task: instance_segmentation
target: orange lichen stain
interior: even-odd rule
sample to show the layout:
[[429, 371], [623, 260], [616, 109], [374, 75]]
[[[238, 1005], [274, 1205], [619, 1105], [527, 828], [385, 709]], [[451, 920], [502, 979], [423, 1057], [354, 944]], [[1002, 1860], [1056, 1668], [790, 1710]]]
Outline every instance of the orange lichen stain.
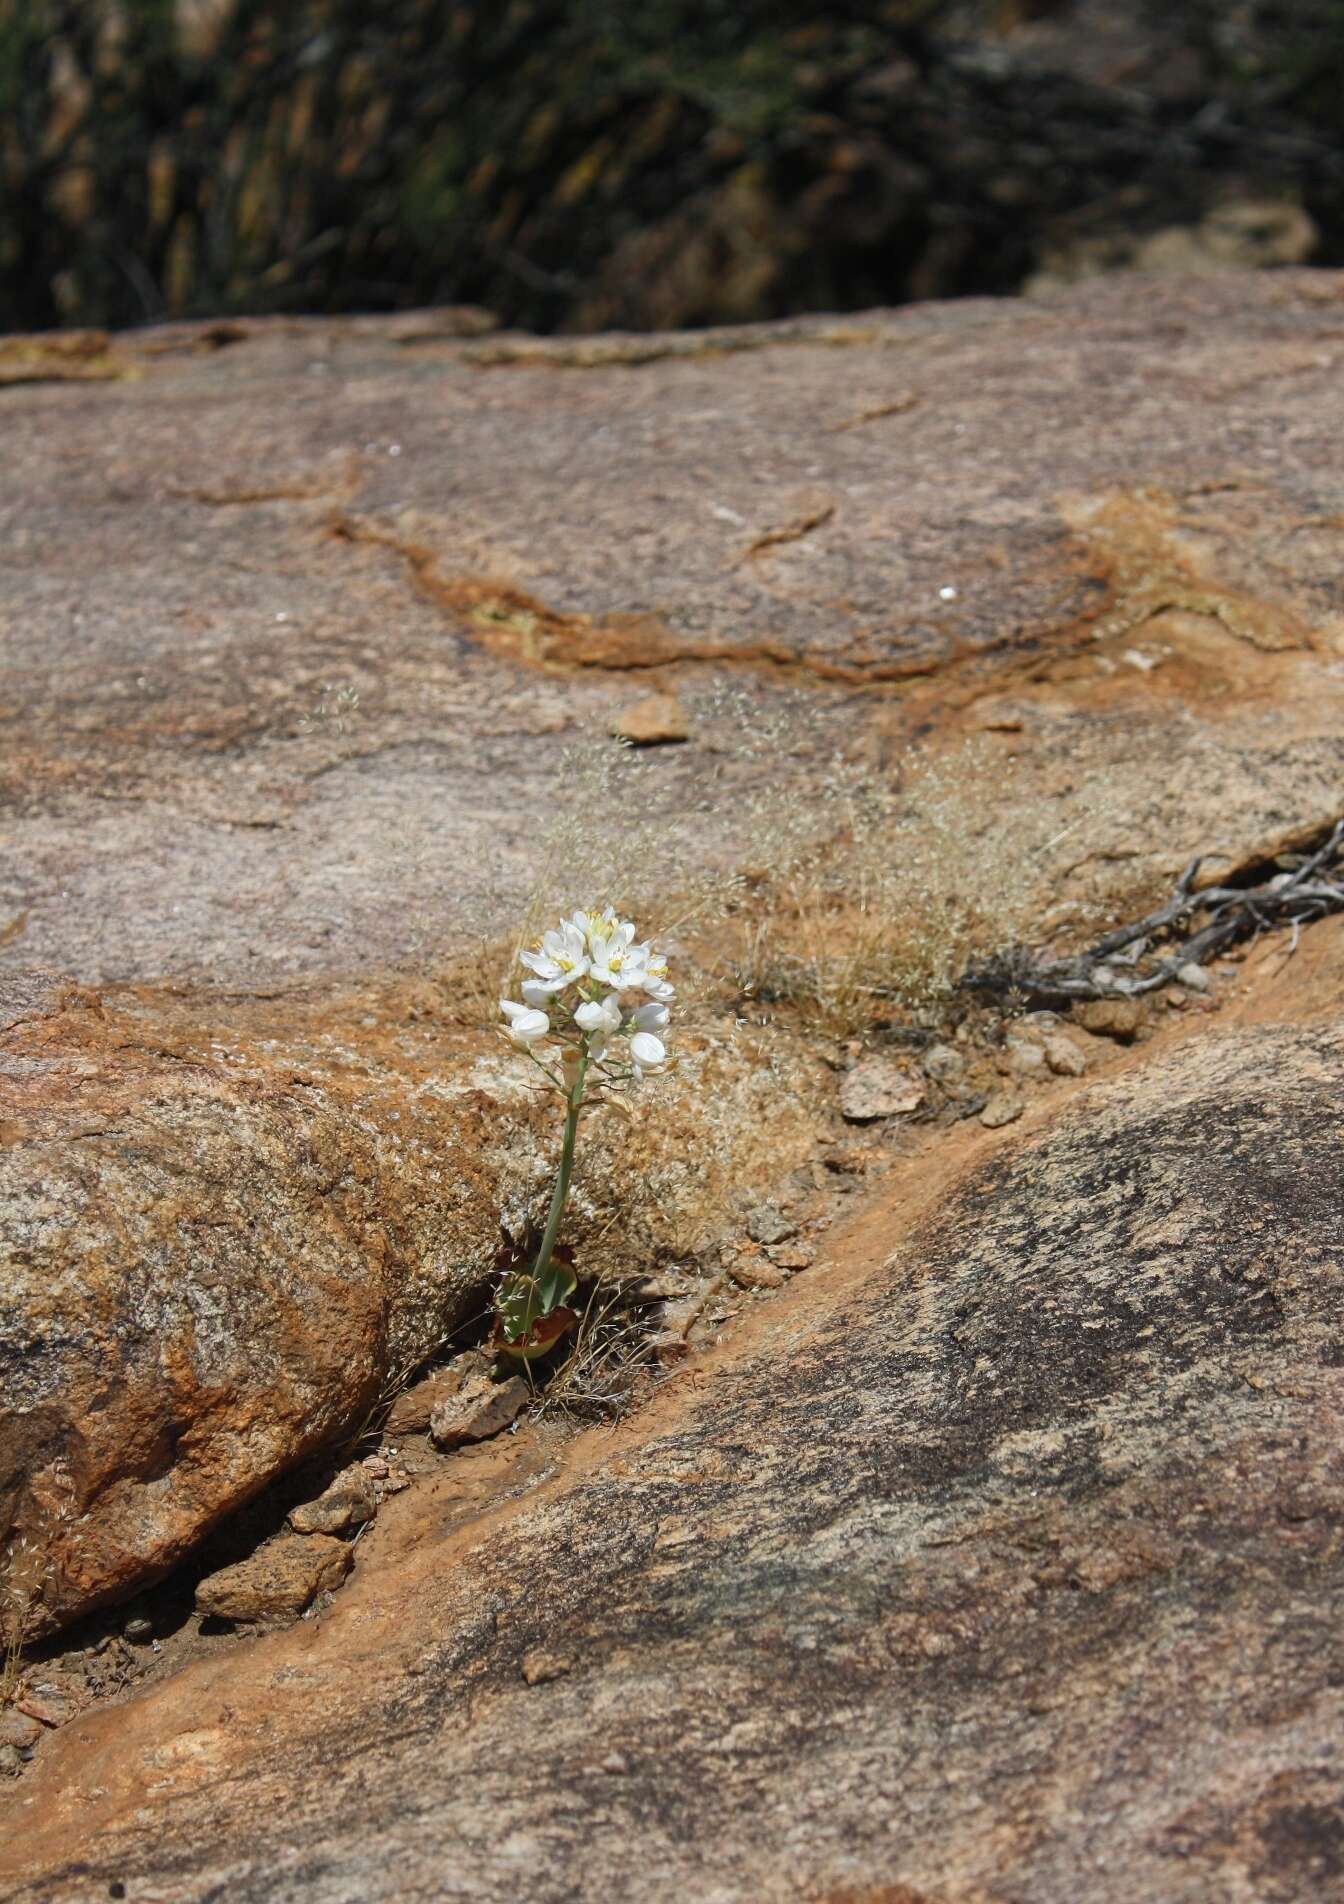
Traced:
[[559, 613], [512, 583], [492, 577], [446, 575], [435, 549], [377, 521], [341, 515], [332, 522], [330, 534], [341, 541], [386, 547], [406, 562], [419, 593], [462, 625], [475, 644], [497, 658], [554, 672], [592, 669], [614, 672], [648, 670], [680, 663], [709, 663], [756, 667], [857, 686], [909, 679], [936, 672], [972, 649], [951, 643], [937, 651], [868, 658], [803, 650], [775, 641], [734, 642], [722, 639], [699, 639], [679, 633], [656, 614], [615, 614], [599, 620], [587, 615]]
[[70, 332], [19, 335], [0, 340], [0, 385], [34, 382], [76, 381], [102, 381], [133, 376], [131, 368], [112, 354], [107, 333], [91, 329]]
[[[956, 699], [970, 700], [985, 692], [985, 678], [1060, 679], [1081, 668], [1091, 680], [1114, 667], [1124, 678], [1144, 672], [1147, 656], [1133, 660], [1134, 639], [1156, 632], [1172, 653], [1190, 654], [1198, 679], [1224, 671], [1223, 650], [1235, 651], [1236, 690], [1244, 695], [1248, 655], [1310, 657], [1320, 645], [1302, 612], [1289, 601], [1268, 599], [1213, 575], [1217, 557], [1204, 526], [1182, 521], [1179, 503], [1164, 492], [1146, 490], [1061, 499], [1062, 532], [1050, 561], [1055, 593], [1029, 622], [1006, 625], [1001, 632], [961, 634], [953, 621], [941, 630], [910, 626], [919, 643], [902, 651], [903, 627], [885, 627], [874, 637], [859, 629], [846, 647], [819, 650], [772, 640], [739, 641], [682, 634], [657, 614], [614, 614], [602, 618], [560, 612], [505, 578], [448, 573], [438, 552], [418, 527], [340, 512], [330, 520], [330, 534], [343, 542], [384, 547], [404, 561], [420, 594], [458, 624], [473, 644], [499, 659], [549, 672], [650, 670], [677, 664], [714, 663], [875, 689], [907, 682], [934, 679]], [[832, 512], [823, 508], [750, 546], [749, 557], [822, 524]]]
[[1109, 605], [1091, 620], [1095, 636], [1103, 638], [1135, 632], [1161, 614], [1177, 611], [1209, 618], [1252, 647], [1264, 651], [1313, 650], [1313, 630], [1296, 607], [1283, 600], [1271, 601], [1225, 582], [1208, 572], [1211, 555], [1201, 550], [1191, 525], [1182, 522], [1176, 498], [1155, 489], [1136, 492], [1114, 491], [1100, 497], [1064, 498], [1060, 506], [1066, 522], [1096, 558], [1113, 596]]

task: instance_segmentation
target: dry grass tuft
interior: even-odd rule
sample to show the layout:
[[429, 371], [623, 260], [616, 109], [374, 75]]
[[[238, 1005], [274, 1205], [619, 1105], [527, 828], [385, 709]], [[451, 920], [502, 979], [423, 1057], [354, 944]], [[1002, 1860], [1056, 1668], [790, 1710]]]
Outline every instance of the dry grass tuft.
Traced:
[[[572, 905], [613, 905], [674, 952], [692, 1002], [709, 1002], [724, 986], [763, 1004], [792, 1006], [807, 1027], [850, 1038], [897, 1014], [922, 1023], [937, 1021], [969, 964], [1028, 939], [1106, 804], [1102, 777], [1071, 790], [1066, 814], [996, 748], [973, 742], [941, 755], [911, 753], [895, 771], [880, 769], [819, 738], [816, 706], [800, 694], [769, 695], [729, 683], [690, 703], [697, 748], [669, 786], [646, 756], [602, 735], [583, 739], [565, 754], [545, 808], [553, 820], [539, 847], [534, 885], [510, 956], [502, 947], [459, 963], [482, 1023], [495, 1021], [499, 992], [490, 979], [517, 980], [517, 952]], [[701, 952], [699, 987], [691, 951]]]
[[749, 999], [793, 1005], [807, 1024], [842, 1038], [861, 1034], [894, 1014], [919, 1024], [938, 1022], [970, 963], [1032, 935], [1081, 832], [1101, 810], [1098, 787], [1074, 794], [1069, 818], [1020, 784], [998, 756], [971, 743], [948, 755], [913, 759], [890, 781], [837, 760], [818, 801], [829, 827], [808, 851], [792, 851], [759, 879], [731, 974]]
[[[545, 1386], [538, 1385], [537, 1417], [557, 1416], [579, 1422], [613, 1421], [628, 1407], [637, 1381], [655, 1359], [650, 1332], [638, 1309], [632, 1307], [623, 1288], [609, 1289], [594, 1285], [563, 1359], [541, 1376]], [[539, 1379], [528, 1369], [530, 1379]]]

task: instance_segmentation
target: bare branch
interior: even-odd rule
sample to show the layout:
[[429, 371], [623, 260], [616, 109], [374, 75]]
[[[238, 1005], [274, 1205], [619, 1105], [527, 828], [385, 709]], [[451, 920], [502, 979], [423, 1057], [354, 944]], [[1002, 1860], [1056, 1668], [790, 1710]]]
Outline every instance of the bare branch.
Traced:
[[[1039, 960], [1021, 946], [968, 969], [961, 982], [964, 989], [1002, 997], [1015, 995], [1035, 1004], [1061, 1004], [1112, 997], [1142, 996], [1174, 980], [1182, 966], [1200, 965], [1232, 945], [1275, 927], [1292, 926], [1294, 950], [1301, 926], [1344, 908], [1344, 822], [1342, 818], [1295, 868], [1290, 865], [1257, 885], [1225, 885], [1193, 890], [1203, 859], [1195, 858], [1182, 874], [1168, 900], [1145, 918], [1112, 929], [1086, 951], [1069, 959]], [[1165, 946], [1165, 957], [1150, 949], [1156, 942]]]

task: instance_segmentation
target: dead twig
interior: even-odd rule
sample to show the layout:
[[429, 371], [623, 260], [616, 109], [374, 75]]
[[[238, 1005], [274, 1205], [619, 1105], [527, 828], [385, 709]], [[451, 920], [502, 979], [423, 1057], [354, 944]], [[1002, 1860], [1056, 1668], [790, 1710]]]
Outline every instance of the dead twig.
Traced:
[[1304, 856], [1280, 856], [1277, 872], [1259, 884], [1210, 886], [1194, 890], [1202, 860], [1195, 858], [1181, 875], [1168, 901], [1143, 918], [1111, 930], [1086, 951], [1069, 959], [1041, 960], [1021, 946], [967, 970], [961, 982], [965, 989], [1002, 997], [1013, 995], [1035, 1004], [1059, 1004], [1113, 997], [1138, 997], [1172, 982], [1184, 966], [1199, 966], [1228, 947], [1275, 927], [1293, 927], [1293, 950], [1302, 926], [1344, 909], [1344, 820], [1339, 820], [1315, 849]]

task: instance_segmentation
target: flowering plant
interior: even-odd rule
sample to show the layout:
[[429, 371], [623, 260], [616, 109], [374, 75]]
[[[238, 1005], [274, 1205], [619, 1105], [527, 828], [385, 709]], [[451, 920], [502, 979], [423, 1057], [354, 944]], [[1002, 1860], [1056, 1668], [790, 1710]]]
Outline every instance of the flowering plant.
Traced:
[[670, 1064], [661, 1034], [670, 1022], [667, 1002], [675, 994], [666, 976], [666, 962], [647, 941], [635, 943], [635, 926], [608, 908], [598, 915], [577, 911], [518, 957], [530, 975], [521, 984], [522, 1000], [501, 999], [505, 1035], [535, 1064], [566, 1107], [561, 1156], [546, 1222], [533, 1268], [506, 1273], [496, 1296], [497, 1341], [508, 1352], [524, 1356], [542, 1353], [561, 1335], [571, 1319], [561, 1308], [576, 1287], [573, 1271], [555, 1249], [571, 1180], [579, 1119], [584, 1110], [602, 1103], [620, 1105], [621, 1095]]

